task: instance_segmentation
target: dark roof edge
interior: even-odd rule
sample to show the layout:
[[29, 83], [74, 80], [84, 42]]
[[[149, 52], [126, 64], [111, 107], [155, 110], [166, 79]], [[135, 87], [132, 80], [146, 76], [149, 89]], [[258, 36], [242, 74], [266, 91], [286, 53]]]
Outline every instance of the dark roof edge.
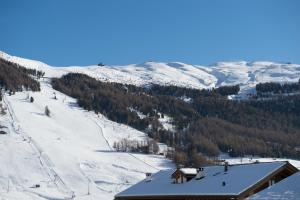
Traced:
[[[255, 188], [260, 186], [261, 182], [262, 183], [268, 178], [279, 172], [287, 167], [291, 168], [291, 170], [295, 173], [299, 171], [299, 169], [297, 168], [288, 161], [275, 161], [278, 162], [284, 162], [286, 163], [271, 173], [267, 175], [255, 184], [247, 188], [243, 191], [239, 193], [239, 196], [244, 196], [245, 193], [247, 193], [247, 191], [255, 189]], [[272, 162], [267, 162], [269, 163], [270, 163]], [[266, 163], [266, 162], [262, 162], [265, 163]]]

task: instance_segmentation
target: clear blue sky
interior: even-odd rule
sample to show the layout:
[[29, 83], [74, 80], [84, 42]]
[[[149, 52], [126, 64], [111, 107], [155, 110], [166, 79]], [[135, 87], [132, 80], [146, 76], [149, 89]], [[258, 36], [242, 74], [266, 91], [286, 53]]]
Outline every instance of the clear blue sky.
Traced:
[[107, 64], [120, 64], [139, 63], [147, 61], [180, 61], [193, 64], [210, 64], [218, 61], [229, 60], [267, 60], [300, 63], [300, 0], [294, 0], [143, 0], [0, 0], [0, 50], [19, 56], [43, 61], [49, 64], [58, 66], [94, 64], [100, 62]]

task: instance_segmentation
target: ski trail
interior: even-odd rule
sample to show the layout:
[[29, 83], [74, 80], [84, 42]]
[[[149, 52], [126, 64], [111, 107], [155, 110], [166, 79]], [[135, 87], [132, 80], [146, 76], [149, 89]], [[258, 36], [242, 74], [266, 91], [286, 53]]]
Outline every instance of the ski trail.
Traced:
[[155, 169], [159, 171], [159, 170], [161, 170], [156, 167], [152, 165], [141, 159], [137, 157], [131, 153], [128, 153], [128, 154], [137, 160], [151, 167], [151, 168]]
[[[12, 107], [5, 94], [3, 96], [3, 102], [6, 106], [10, 117], [12, 121], [11, 123], [15, 133], [20, 135], [23, 139], [24, 141], [28, 141], [28, 142], [33, 150], [35, 152], [38, 154], [38, 158], [42, 167], [47, 175], [48, 175], [50, 179], [56, 186], [59, 191], [65, 194], [69, 195], [71, 196], [65, 199], [74, 199], [76, 195], [75, 196], [75, 192], [68, 188], [68, 187], [58, 174], [56, 172], [53, 168], [54, 166], [53, 162], [52, 162], [48, 156], [36, 142], [29, 136], [23, 131], [22, 131], [17, 117]], [[27, 191], [25, 188], [22, 189]]]
[[102, 128], [95, 119], [91, 118], [93, 117], [85, 116], [92, 121], [92, 122], [96, 124], [96, 125], [99, 129], [102, 137], [105, 141], [107, 145], [108, 148], [112, 151], [114, 151], [114, 149], [110, 144], [108, 141], [108, 140], [105, 136], [103, 132], [103, 129]]
[[[102, 125], [99, 125], [97, 121], [91, 117], [87, 116], [87, 118], [88, 118], [96, 124], [99, 129], [101, 133], [101, 135], [107, 144], [107, 145], [111, 151], [115, 151], [115, 150], [110, 144], [108, 141], [108, 140], [105, 136], [103, 132], [103, 130], [101, 126]], [[151, 167], [152, 168], [156, 170], [161, 170], [156, 167], [137, 157], [131, 153], [128, 153], [128, 155], [129, 155], [140, 162], [141, 162], [146, 165]]]
[[[96, 184], [94, 180], [93, 180], [87, 175], [86, 174], [83, 170], [81, 166], [82, 164], [83, 163], [79, 163], [78, 166], [78, 168], [83, 177], [85, 177], [85, 178], [88, 182], [88, 184], [90, 184], [97, 188], [98, 189], [104, 192], [110, 193], [113, 191], [109, 191], [102, 188]], [[90, 185], [86, 186], [89, 187], [89, 186]]]

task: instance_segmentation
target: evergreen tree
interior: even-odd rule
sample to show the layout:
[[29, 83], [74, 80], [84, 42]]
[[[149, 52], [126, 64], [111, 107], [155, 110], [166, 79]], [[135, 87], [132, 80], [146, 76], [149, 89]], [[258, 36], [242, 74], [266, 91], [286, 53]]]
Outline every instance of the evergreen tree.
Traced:
[[47, 105], [45, 108], [45, 115], [49, 117], [50, 117], [50, 111]]

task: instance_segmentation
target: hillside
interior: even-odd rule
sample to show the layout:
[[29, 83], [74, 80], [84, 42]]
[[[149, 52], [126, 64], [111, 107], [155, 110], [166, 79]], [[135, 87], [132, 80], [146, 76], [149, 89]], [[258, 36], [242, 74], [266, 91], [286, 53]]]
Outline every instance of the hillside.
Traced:
[[[282, 90], [293, 89], [299, 90], [298, 78], [299, 70], [299, 65], [293, 64], [284, 64], [268, 62], [254, 62], [250, 63], [244, 62], [220, 62], [215, 65], [204, 67], [183, 64], [157, 63], [151, 62], [146, 65], [112, 66], [66, 67], [52, 67], [40, 62], [19, 58], [2, 53], [2, 58], [17, 63], [26, 67], [44, 71], [46, 77], [52, 79], [51, 85], [56, 89], [76, 99], [80, 107], [103, 114], [111, 120], [120, 123], [128, 125], [146, 133], [157, 141], [166, 143], [180, 151], [184, 151], [189, 159], [183, 159], [185, 155], [180, 155], [180, 160], [186, 160], [185, 164], [195, 164], [194, 158], [199, 151], [209, 156], [215, 156], [219, 153], [230, 151], [231, 156], [238, 156], [246, 154], [265, 156], [278, 156], [299, 157], [297, 150], [299, 143], [298, 137], [300, 133], [298, 122], [300, 118], [298, 110], [299, 96], [297, 95], [264, 101], [254, 98], [241, 102], [228, 100], [227, 97], [236, 96], [237, 92], [245, 97], [255, 91], [255, 83], [261, 79], [274, 81], [283, 80], [295, 81], [293, 84], [286, 84]], [[215, 89], [205, 89], [203, 85], [195, 88], [185, 82], [187, 73], [193, 77], [200, 76], [202, 84], [209, 79], [209, 74], [217, 80], [213, 86], [220, 86]], [[260, 92], [280, 87], [276, 84], [267, 84], [259, 83]], [[144, 82], [133, 81], [137, 71], [141, 73], [137, 76]], [[193, 70], [197, 68], [209, 72], [205, 74]], [[121, 76], [119, 75], [127, 70], [127, 75]], [[106, 79], [104, 74], [110, 75], [112, 78]], [[182, 87], [182, 79], [185, 83], [186, 87]], [[238, 85], [229, 85], [234, 82]], [[169, 76], [172, 80], [164, 77]], [[157, 74], [159, 70], [159, 79]]]
[[[299, 137], [299, 96], [297, 95], [283, 97], [266, 101], [260, 101], [255, 98], [243, 101], [228, 100], [226, 95], [234, 95], [239, 91], [237, 86], [225, 86], [212, 90], [200, 90], [170, 86], [151, 85], [145, 88], [124, 84], [102, 82], [83, 74], [70, 73], [59, 78], [52, 79], [53, 88], [77, 99], [79, 105], [85, 109], [102, 113], [110, 119], [119, 123], [127, 124], [146, 133], [157, 141], [165, 143], [176, 148], [177, 152], [185, 152], [176, 159], [176, 153], [174, 161], [186, 160], [180, 164], [200, 166], [198, 152], [212, 157], [216, 156], [221, 152], [226, 152], [230, 149], [230, 155], [235, 156], [247, 155], [300, 157], [296, 147], [300, 144]], [[172, 128], [165, 128], [163, 122], [166, 118]], [[294, 84], [299, 86], [298, 82]]]
[[[40, 62], [16, 57], [0, 52], [0, 58], [27, 68], [45, 72], [45, 77], [39, 79], [28, 72], [25, 80], [32, 78], [35, 85], [38, 81], [37, 92], [29, 91], [23, 86], [26, 82], [12, 82], [15, 94], [4, 93], [2, 104], [6, 113], [0, 116], [0, 122], [7, 134], [1, 135], [1, 158], [0, 172], [6, 175], [0, 177], [2, 198], [11, 199], [112, 199], [115, 194], [144, 178], [146, 172], [155, 172], [161, 169], [173, 167], [172, 162], [161, 156], [115, 151], [114, 144], [124, 138], [145, 142], [149, 136], [176, 148], [177, 152], [174, 159], [178, 163], [189, 165], [197, 165], [203, 163], [201, 153], [213, 158], [217, 157], [220, 152], [227, 152], [233, 156], [258, 155], [266, 157], [299, 157], [299, 152], [295, 150], [299, 145], [300, 128], [298, 122], [300, 117], [298, 108], [299, 96], [297, 95], [264, 101], [253, 99], [241, 102], [229, 100], [227, 95], [238, 91], [236, 85], [240, 85], [242, 95], [253, 92], [257, 83], [271, 81], [275, 82], [286, 81], [298, 83], [300, 75], [300, 65], [268, 62], [238, 62], [218, 63], [208, 67], [175, 63], [160, 63], [150, 62], [138, 65], [118, 66], [52, 67]], [[45, 113], [46, 105], [49, 109], [49, 117]], [[210, 90], [211, 86], [218, 89]]]
[[[52, 89], [49, 83], [49, 79], [40, 80], [40, 92], [33, 92], [29, 91], [17, 92], [10, 97], [7, 93], [3, 97], [3, 104], [6, 114], [0, 116], [0, 122], [7, 134], [0, 135], [0, 163], [1, 198], [14, 200], [21, 199], [104, 199], [111, 200], [116, 193], [145, 178], [145, 172], [155, 172], [161, 169], [172, 167], [172, 163], [161, 156], [128, 153], [124, 152], [115, 152], [112, 147], [114, 142], [124, 138], [128, 138], [145, 141], [148, 137], [143, 133], [124, 125], [117, 124], [105, 118], [104, 116], [83, 110], [77, 106], [76, 100]], [[45, 106], [49, 107], [50, 117], [45, 115]], [[34, 102], [30, 103], [29, 96], [34, 98]], [[57, 98], [54, 99], [54, 92]]]
[[55, 68], [44, 63], [37, 61], [25, 59], [9, 55], [3, 52], [0, 52], [0, 57], [6, 60], [17, 63], [26, 67], [44, 71], [47, 77], [59, 77], [64, 74], [71, 72], [83, 73], [100, 80], [105, 81], [131, 84], [139, 86], [143, 85], [147, 85], [151, 83], [166, 85], [174, 85], [184, 87], [189, 87], [201, 89], [206, 88], [218, 87], [226, 85], [235, 85], [239, 84], [242, 92], [252, 91], [256, 84], [266, 82], [298, 82], [300, 75], [300, 65], [298, 64], [279, 63], [266, 61], [248, 62], [244, 61], [234, 62], [219, 62], [208, 66], [194, 65], [177, 62], [170, 63], [154, 62], [147, 62], [140, 64], [134, 64], [123, 66], [87, 66], [81, 67], [75, 66]]

